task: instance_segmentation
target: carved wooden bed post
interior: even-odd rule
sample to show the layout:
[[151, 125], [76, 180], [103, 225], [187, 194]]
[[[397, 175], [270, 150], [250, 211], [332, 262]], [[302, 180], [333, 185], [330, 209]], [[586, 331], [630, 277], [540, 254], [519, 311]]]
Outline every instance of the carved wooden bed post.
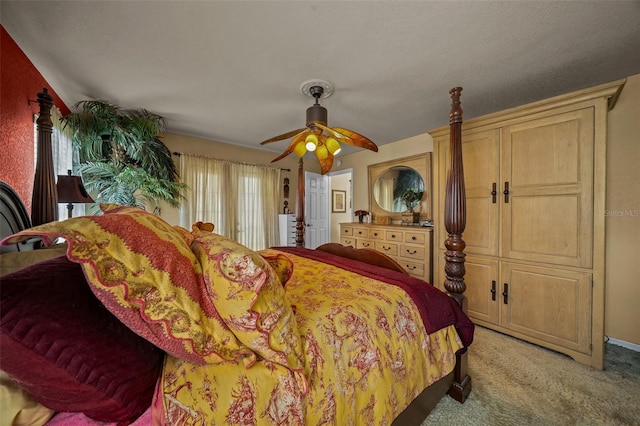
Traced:
[[[465, 259], [464, 249], [466, 245], [462, 237], [466, 224], [466, 200], [462, 154], [461, 126], [462, 122], [462, 110], [460, 105], [461, 87], [457, 87], [450, 90], [452, 101], [450, 115], [450, 165], [447, 177], [445, 200], [445, 226], [448, 236], [445, 242], [445, 278], [444, 287], [460, 304], [465, 312], [467, 311], [467, 301], [464, 293], [466, 286], [464, 281], [465, 269], [464, 263]], [[467, 352], [463, 354], [457, 354], [457, 362], [454, 381], [449, 391], [450, 395], [459, 402], [464, 402], [471, 389], [471, 380], [467, 373]]]
[[303, 159], [301, 156], [299, 160], [298, 175], [298, 188], [296, 204], [296, 247], [304, 247], [304, 233], [305, 229], [304, 218], [304, 208], [305, 186], [305, 182], [303, 168]]
[[34, 226], [58, 220], [57, 207], [57, 195], [55, 178], [53, 166], [52, 145], [51, 137], [52, 135], [52, 124], [50, 112], [53, 105], [53, 97], [49, 94], [47, 89], [43, 87], [43, 91], [37, 94], [37, 100], [40, 107], [39, 116], [36, 122], [38, 131], [37, 142], [37, 156], [33, 190], [32, 195], [31, 218], [32, 224]]

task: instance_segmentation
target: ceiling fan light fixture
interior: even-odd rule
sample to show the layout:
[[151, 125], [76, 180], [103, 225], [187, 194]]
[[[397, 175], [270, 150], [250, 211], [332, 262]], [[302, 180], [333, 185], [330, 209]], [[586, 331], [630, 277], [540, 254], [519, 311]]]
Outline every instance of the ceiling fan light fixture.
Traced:
[[304, 141], [300, 141], [294, 148], [294, 150], [293, 152], [299, 157], [303, 157], [304, 155], [307, 151]]
[[326, 159], [329, 155], [327, 148], [324, 144], [320, 144], [317, 146], [316, 153], [316, 157], [321, 161]]
[[341, 147], [338, 141], [334, 138], [330, 137], [326, 139], [325, 144], [327, 148], [327, 149], [331, 154], [336, 155], [341, 151]]
[[305, 141], [305, 146], [307, 150], [311, 152], [315, 151], [318, 143], [318, 138], [316, 134], [314, 133], [310, 133], [306, 136]]

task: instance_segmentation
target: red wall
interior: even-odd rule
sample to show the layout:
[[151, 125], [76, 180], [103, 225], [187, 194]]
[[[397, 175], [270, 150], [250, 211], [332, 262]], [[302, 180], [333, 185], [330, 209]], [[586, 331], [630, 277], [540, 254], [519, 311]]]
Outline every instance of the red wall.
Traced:
[[29, 210], [31, 206], [31, 197], [34, 175], [34, 135], [33, 114], [39, 111], [39, 105], [28, 101], [37, 99], [37, 93], [46, 87], [63, 115], [69, 113], [69, 109], [59, 98], [56, 92], [51, 88], [47, 82], [2, 26], [0, 26], [0, 179], [14, 188]]

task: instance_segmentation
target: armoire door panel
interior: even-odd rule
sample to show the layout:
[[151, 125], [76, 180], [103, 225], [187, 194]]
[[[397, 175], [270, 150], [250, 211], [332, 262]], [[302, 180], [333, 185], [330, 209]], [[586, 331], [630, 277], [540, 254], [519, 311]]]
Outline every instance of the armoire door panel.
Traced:
[[468, 310], [470, 318], [497, 324], [499, 320], [499, 315], [500, 301], [498, 289], [498, 262], [494, 260], [466, 256], [465, 265], [466, 272], [465, 276], [466, 290], [465, 294], [468, 299]]
[[576, 117], [572, 115], [565, 118], [569, 121], [558, 121], [554, 119], [548, 124], [543, 124], [551, 119], [546, 119], [541, 123], [534, 123], [535, 127], [515, 128], [510, 128], [511, 160], [512, 171], [510, 181], [512, 187], [523, 187], [553, 185], [565, 183], [576, 183], [580, 181], [579, 169], [580, 163], [575, 161], [580, 156], [581, 124], [580, 116]]
[[496, 210], [490, 199], [485, 197], [471, 198], [467, 197], [467, 209], [468, 215], [463, 238], [466, 243], [466, 247], [465, 251], [468, 253], [492, 255], [497, 251], [497, 244], [499, 232], [493, 225], [494, 224], [493, 217]]
[[[496, 128], [488, 131], [464, 134], [462, 147], [465, 175], [465, 187], [467, 207], [467, 220], [464, 235], [467, 253], [490, 255], [498, 255], [499, 231], [499, 202], [493, 202], [492, 190], [494, 184], [498, 185], [500, 169], [499, 140], [500, 132]], [[448, 139], [442, 138], [433, 142], [438, 145], [439, 176], [436, 180], [443, 190], [437, 191], [439, 197], [437, 213], [439, 232], [445, 239], [447, 235], [444, 223], [444, 200], [447, 174], [450, 160], [448, 146]]]
[[504, 285], [508, 285], [508, 302], [501, 301], [501, 325], [513, 331], [584, 353], [590, 353], [591, 333], [591, 274], [550, 268], [529, 266], [503, 262], [501, 266], [501, 292]]
[[[511, 250], [511, 258], [542, 261], [555, 264], [569, 264], [577, 266], [581, 266], [580, 238], [582, 237], [579, 232], [571, 233], [566, 231], [580, 229], [580, 198], [575, 195], [559, 195], [542, 197], [532, 196], [522, 196], [513, 198], [510, 209], [512, 213], [510, 239], [507, 243]], [[542, 215], [538, 212], [548, 212]]]
[[593, 217], [593, 108], [585, 108], [557, 114], [504, 127], [502, 131], [502, 180], [509, 186], [509, 201], [502, 200], [501, 210], [502, 232], [501, 256], [508, 258], [527, 260], [578, 267], [588, 267], [592, 266]]
[[499, 185], [500, 173], [499, 139], [500, 135], [499, 130], [493, 129], [492, 130], [473, 133], [465, 133], [462, 140], [462, 149], [465, 172], [465, 188], [467, 201], [467, 220], [464, 235], [467, 253], [490, 255], [498, 255], [499, 233], [499, 203], [493, 201], [493, 184]]

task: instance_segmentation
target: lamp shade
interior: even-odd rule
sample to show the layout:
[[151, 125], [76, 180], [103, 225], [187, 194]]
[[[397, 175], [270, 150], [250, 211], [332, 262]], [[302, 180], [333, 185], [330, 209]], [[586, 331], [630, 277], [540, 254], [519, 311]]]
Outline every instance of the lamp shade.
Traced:
[[69, 170], [67, 175], [58, 175], [57, 185], [58, 203], [93, 203], [94, 201], [90, 195], [89, 195], [84, 187], [82, 180], [80, 176], [71, 176], [71, 170]]

